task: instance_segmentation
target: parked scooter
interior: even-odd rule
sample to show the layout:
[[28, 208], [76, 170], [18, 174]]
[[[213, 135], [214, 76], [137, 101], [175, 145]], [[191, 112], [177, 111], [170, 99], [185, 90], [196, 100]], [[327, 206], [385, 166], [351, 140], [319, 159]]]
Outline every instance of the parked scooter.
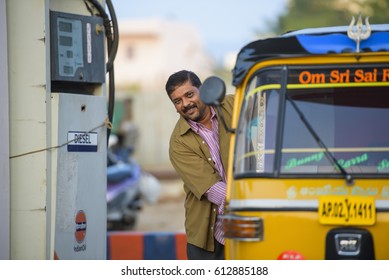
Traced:
[[111, 144], [108, 150], [107, 169], [107, 226], [108, 230], [131, 230], [135, 227], [139, 211], [141, 210], [144, 202], [150, 203], [154, 203], [158, 200], [160, 189], [160, 185], [157, 179], [152, 175], [142, 170], [141, 166], [131, 157], [131, 148], [119, 146], [113, 141], [115, 144]]

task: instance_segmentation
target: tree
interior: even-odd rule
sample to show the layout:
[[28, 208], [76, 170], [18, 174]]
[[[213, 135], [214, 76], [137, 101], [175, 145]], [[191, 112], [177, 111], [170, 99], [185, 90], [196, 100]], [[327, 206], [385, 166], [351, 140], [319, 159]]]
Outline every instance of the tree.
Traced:
[[347, 25], [351, 22], [352, 16], [357, 17], [360, 12], [364, 18], [368, 16], [371, 24], [385, 23], [389, 23], [389, 17], [387, 13], [389, 6], [389, 0], [312, 0], [289, 0], [287, 11], [276, 19], [272, 24], [271, 31], [277, 34], [286, 33], [284, 32], [300, 29], [307, 28], [331, 26], [342, 25]]

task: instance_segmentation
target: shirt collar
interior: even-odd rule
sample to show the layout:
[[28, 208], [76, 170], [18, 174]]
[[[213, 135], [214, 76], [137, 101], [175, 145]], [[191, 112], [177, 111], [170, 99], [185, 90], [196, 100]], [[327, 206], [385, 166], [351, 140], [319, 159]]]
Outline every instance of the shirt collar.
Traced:
[[[203, 126], [202, 124], [191, 120], [187, 120], [187, 121], [189, 125], [192, 129], [193, 130], [194, 130], [197, 134], [200, 129], [204, 128], [204, 124]], [[216, 113], [213, 107], [211, 106], [210, 105], [211, 111], [211, 120], [215, 118], [216, 118]]]

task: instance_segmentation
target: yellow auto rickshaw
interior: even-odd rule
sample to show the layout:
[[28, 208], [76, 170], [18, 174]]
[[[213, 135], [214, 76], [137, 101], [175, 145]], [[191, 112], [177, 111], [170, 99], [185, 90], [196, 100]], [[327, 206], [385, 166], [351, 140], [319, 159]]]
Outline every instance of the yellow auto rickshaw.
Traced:
[[[236, 90], [232, 125], [228, 127], [231, 132], [230, 161], [228, 168], [227, 194], [225, 213], [223, 217], [226, 242], [226, 259], [308, 259], [312, 260], [329, 259], [389, 259], [389, 24], [374, 25], [360, 18], [347, 26], [307, 29], [249, 43], [240, 50], [233, 72], [233, 84]], [[199, 93], [206, 103], [216, 105], [225, 97], [225, 83], [217, 77], [210, 77], [204, 81]]]

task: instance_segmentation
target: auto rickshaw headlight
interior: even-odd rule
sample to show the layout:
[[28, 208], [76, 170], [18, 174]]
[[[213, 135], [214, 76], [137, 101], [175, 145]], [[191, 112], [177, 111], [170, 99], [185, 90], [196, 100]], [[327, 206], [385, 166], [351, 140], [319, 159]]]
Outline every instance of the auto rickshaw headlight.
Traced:
[[257, 217], [243, 216], [232, 214], [227, 214], [229, 215], [224, 215], [220, 217], [223, 221], [224, 231], [224, 237], [227, 238], [243, 241], [259, 241], [263, 240], [263, 219]]

